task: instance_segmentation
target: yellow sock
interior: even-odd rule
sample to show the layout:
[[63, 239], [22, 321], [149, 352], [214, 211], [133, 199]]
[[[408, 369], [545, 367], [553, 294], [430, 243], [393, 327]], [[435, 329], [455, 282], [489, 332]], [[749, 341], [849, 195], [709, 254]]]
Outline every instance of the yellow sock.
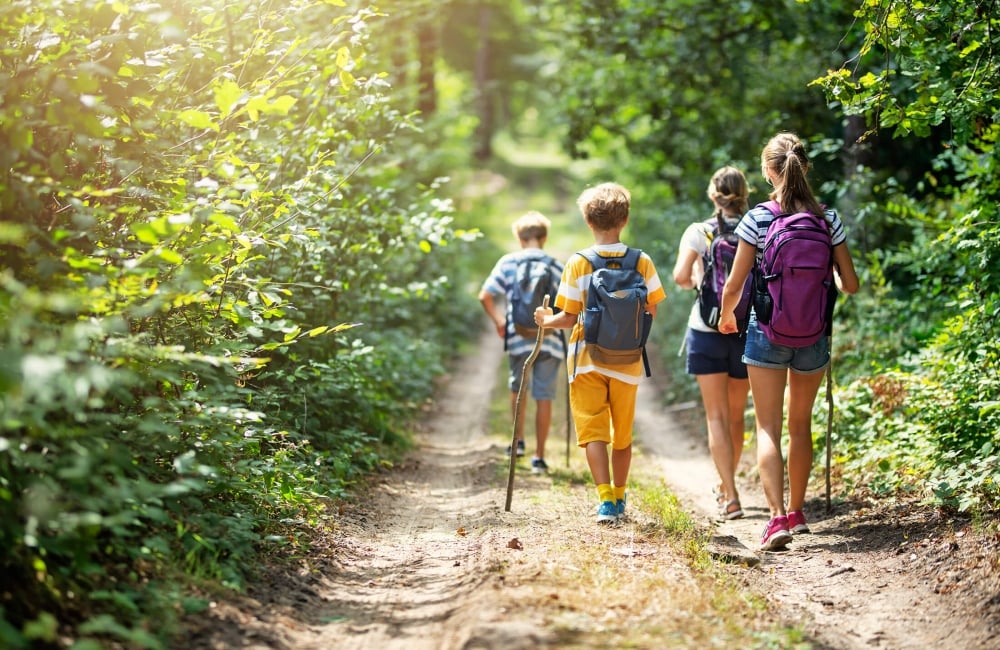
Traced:
[[598, 497], [601, 502], [608, 501], [615, 502], [614, 490], [610, 484], [598, 484], [597, 487]]
[[616, 500], [622, 500], [625, 498], [626, 490], [626, 486], [614, 486], [613, 490], [614, 494]]

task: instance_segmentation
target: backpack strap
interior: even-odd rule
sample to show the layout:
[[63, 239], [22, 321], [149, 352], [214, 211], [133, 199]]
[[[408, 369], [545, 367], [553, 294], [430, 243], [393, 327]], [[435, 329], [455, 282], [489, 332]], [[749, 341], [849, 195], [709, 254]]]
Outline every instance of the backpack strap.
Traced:
[[[783, 211], [780, 205], [776, 201], [770, 200], [768, 201], [757, 204], [757, 207], [762, 207], [766, 209], [776, 217], [780, 216], [787, 213]], [[827, 209], [827, 204], [818, 204], [822, 213], [816, 216], [822, 217], [825, 222], [825, 212]]]
[[780, 204], [772, 199], [768, 201], [757, 204], [757, 207], [762, 207], [768, 210], [772, 215], [776, 217], [783, 213]]
[[587, 248], [576, 253], [588, 260], [593, 270], [606, 267], [606, 258], [600, 255], [592, 248]]
[[642, 253], [640, 249], [628, 247], [626, 251], [625, 255], [616, 257], [605, 257], [600, 255], [597, 251], [592, 248], [585, 249], [577, 253], [589, 261], [594, 271], [600, 268], [606, 268], [609, 262], [620, 264], [621, 268], [632, 269], [637, 269], [638, 262]]

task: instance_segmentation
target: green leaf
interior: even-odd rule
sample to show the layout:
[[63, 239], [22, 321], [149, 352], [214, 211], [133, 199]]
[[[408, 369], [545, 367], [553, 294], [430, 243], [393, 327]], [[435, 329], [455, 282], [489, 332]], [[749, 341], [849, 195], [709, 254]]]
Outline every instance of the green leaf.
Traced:
[[242, 96], [243, 92], [238, 85], [233, 80], [226, 79], [216, 86], [215, 91], [215, 101], [216, 105], [219, 110], [221, 119], [226, 118], [230, 114], [233, 107]]
[[214, 122], [209, 114], [203, 111], [190, 109], [179, 112], [178, 119], [191, 127], [205, 129], [210, 129], [217, 132], [219, 129], [218, 125]]

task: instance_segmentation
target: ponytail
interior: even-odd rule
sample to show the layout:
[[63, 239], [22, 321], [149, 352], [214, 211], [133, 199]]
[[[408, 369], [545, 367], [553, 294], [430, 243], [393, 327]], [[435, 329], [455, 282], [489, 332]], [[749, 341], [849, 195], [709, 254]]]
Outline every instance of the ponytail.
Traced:
[[764, 148], [761, 155], [762, 170], [766, 177], [768, 169], [773, 170], [779, 179], [770, 197], [773, 200], [780, 196], [783, 210], [790, 212], [807, 212], [822, 216], [822, 209], [815, 197], [806, 177], [809, 167], [809, 160], [804, 146], [797, 136], [791, 133], [783, 132], [773, 137]]

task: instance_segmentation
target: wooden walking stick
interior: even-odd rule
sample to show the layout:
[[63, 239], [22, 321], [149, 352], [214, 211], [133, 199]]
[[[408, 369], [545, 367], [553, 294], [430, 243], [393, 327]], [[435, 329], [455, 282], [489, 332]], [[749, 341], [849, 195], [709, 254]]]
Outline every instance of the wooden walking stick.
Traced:
[[[523, 399], [526, 387], [528, 373], [540, 351], [544, 335], [544, 328], [539, 327], [535, 344], [522, 369], [521, 379], [515, 403], [512, 439], [509, 456], [509, 470], [506, 496], [505, 511], [509, 512], [511, 508], [512, 497], [516, 463], [516, 451], [519, 429], [522, 425], [524, 408]], [[545, 295], [542, 308], [548, 308], [549, 302], [549, 296]]]
[[566, 466], [569, 467], [570, 463], [570, 453], [572, 430], [572, 421], [570, 404], [569, 385], [568, 376], [567, 378], [566, 401], [566, 451], [565, 458]]
[[834, 411], [832, 381], [832, 367], [833, 361], [831, 348], [831, 357], [827, 367], [826, 382], [826, 397], [828, 405], [826, 440], [826, 502], [827, 514], [832, 513], [831, 496], [831, 442], [833, 415]]

